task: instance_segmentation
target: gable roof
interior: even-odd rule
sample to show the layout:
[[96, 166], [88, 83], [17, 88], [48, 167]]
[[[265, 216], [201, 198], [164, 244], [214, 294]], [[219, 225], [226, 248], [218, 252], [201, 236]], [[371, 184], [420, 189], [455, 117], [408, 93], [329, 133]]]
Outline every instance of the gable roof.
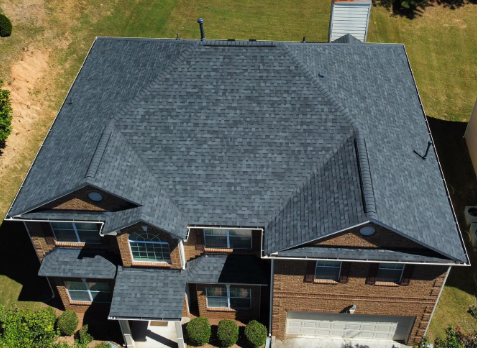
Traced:
[[403, 45], [362, 44], [356, 45], [338, 43], [324, 44], [271, 42], [163, 40], [98, 38], [95, 43], [8, 215], [12, 217], [26, 212], [86, 184], [95, 186], [135, 203], [140, 207], [104, 215], [106, 233], [142, 220], [179, 237], [185, 236], [187, 225], [216, 225], [266, 228], [264, 246], [267, 254], [283, 250], [372, 219], [407, 237], [455, 260], [467, 261], [434, 151], [425, 162], [412, 151], [425, 151], [429, 133]]

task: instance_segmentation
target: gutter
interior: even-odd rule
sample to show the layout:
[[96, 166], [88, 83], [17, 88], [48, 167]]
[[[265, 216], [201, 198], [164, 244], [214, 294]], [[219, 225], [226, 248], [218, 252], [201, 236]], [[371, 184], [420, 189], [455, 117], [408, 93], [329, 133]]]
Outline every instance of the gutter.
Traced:
[[396, 263], [408, 264], [421, 265], [437, 265], [442, 266], [449, 265], [449, 267], [454, 266], [470, 266], [470, 264], [466, 264], [464, 263], [460, 264], [456, 263], [447, 263], [427, 262], [409, 261], [411, 262], [401, 261], [385, 261], [364, 259], [364, 260], [353, 259], [339, 258], [335, 258], [301, 257], [291, 257], [269, 256], [265, 256], [261, 259], [267, 259], [271, 260], [275, 259], [280, 260], [291, 260], [314, 261], [328, 261], [332, 260], [349, 262], [366, 263], [391, 263], [389, 264]]
[[118, 317], [108, 316], [108, 320], [118, 320], [145, 321], [156, 321], [175, 322], [180, 322], [181, 320], [182, 319], [172, 318], [146, 318], [140, 317], [136, 318], [124, 317]]

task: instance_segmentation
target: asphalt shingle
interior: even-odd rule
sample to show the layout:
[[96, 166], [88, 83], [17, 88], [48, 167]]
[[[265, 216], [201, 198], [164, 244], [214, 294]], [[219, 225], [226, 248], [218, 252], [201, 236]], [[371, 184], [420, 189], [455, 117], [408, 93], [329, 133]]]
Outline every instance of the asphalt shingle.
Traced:
[[128, 318], [137, 319], [160, 320], [180, 320], [182, 316], [182, 312], [184, 299], [184, 295], [186, 288], [186, 272], [177, 270], [146, 269], [128, 268], [120, 268], [117, 275], [109, 317], [113, 319]]
[[114, 279], [116, 275], [117, 263], [113, 255], [106, 252], [87, 250], [56, 248], [44, 256], [38, 275], [48, 277], [79, 278], [108, 279]]

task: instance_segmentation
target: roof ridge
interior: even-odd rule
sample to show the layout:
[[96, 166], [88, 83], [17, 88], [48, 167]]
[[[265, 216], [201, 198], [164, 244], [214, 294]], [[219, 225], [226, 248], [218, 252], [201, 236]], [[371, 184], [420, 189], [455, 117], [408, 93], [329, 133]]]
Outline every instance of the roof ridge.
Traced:
[[114, 117], [106, 126], [102, 134], [95, 151], [92, 157], [90, 164], [86, 173], [85, 178], [91, 178], [95, 177], [95, 176], [105, 152], [111, 136], [115, 127], [115, 122]]
[[360, 168], [360, 175], [361, 177], [365, 212], [368, 218], [377, 219], [376, 205], [372, 180], [365, 140], [356, 121], [350, 116], [346, 110], [323, 85], [312, 72], [297, 56], [288, 46], [280, 43], [279, 45], [291, 59], [305, 74], [332, 106], [336, 108], [336, 112], [347, 119], [355, 133], [356, 143], [358, 155], [358, 161]]

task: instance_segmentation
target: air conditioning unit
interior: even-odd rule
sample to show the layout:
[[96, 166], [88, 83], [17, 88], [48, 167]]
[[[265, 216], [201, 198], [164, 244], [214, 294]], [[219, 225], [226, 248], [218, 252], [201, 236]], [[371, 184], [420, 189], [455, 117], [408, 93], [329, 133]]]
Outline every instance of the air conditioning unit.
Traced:
[[471, 239], [473, 247], [477, 247], [477, 223], [471, 223], [470, 229]]
[[477, 206], [466, 206], [465, 209], [465, 215], [467, 224], [477, 223]]

